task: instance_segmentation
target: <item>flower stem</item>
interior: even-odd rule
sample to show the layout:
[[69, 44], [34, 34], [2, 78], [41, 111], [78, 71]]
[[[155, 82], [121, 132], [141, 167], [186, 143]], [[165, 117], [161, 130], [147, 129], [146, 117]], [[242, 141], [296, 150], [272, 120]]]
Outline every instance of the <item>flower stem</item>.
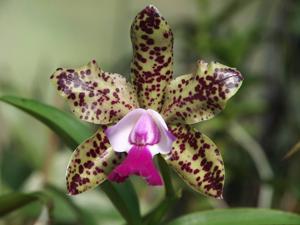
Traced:
[[164, 180], [165, 190], [165, 198], [151, 211], [143, 217], [143, 224], [147, 225], [158, 224], [160, 223], [163, 218], [169, 210], [179, 198], [180, 196], [181, 195], [176, 192], [172, 183], [171, 172], [169, 167], [164, 159], [159, 155], [157, 160], [158, 160], [159, 167]]
[[176, 196], [176, 192], [173, 186], [172, 181], [171, 175], [170, 173], [170, 169], [166, 162], [163, 158], [163, 157], [159, 155], [158, 158], [158, 162], [162, 176], [163, 176], [165, 188], [165, 193], [166, 197], [171, 197]]
[[180, 197], [176, 196], [168, 196], [170, 197], [165, 197], [159, 204], [158, 206], [157, 206], [151, 211], [146, 215], [143, 218], [143, 224], [147, 225], [160, 224], [160, 223], [162, 219], [166, 214], [169, 211], [170, 207], [174, 206], [174, 204], [178, 199]]
[[121, 184], [116, 184], [109, 182], [111, 181], [106, 181], [100, 185], [102, 190], [107, 196], [128, 224], [133, 225], [141, 225], [141, 219], [139, 205], [137, 197], [135, 191], [132, 186], [130, 181], [129, 180]]
[[274, 191], [272, 186], [270, 183], [274, 177], [274, 173], [266, 155], [265, 154], [264, 150], [258, 142], [245, 130], [243, 126], [236, 122], [233, 122], [228, 130], [230, 135], [248, 152], [254, 163], [256, 167], [262, 183], [260, 189], [259, 197], [258, 202], [259, 207], [263, 207], [267, 208], [271, 207], [273, 194]]

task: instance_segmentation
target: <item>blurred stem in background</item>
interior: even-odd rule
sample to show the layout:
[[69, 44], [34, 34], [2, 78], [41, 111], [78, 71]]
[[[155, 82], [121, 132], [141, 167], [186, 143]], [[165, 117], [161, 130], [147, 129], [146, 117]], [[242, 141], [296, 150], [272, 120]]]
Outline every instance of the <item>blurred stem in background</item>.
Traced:
[[254, 162], [261, 180], [261, 184], [259, 196], [258, 201], [258, 207], [270, 208], [272, 205], [272, 198], [274, 190], [271, 184], [274, 178], [274, 174], [270, 164], [265, 154], [264, 150], [256, 140], [252, 138], [250, 134], [239, 124], [236, 122], [232, 122], [228, 129], [229, 134], [233, 137], [234, 140], [242, 146], [244, 150], [248, 152]]

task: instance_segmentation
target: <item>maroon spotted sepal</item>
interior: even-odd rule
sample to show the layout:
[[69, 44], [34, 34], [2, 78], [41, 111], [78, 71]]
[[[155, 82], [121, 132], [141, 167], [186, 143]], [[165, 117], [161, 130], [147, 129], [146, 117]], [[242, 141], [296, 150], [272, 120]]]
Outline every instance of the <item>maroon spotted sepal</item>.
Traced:
[[125, 158], [126, 154], [124, 153], [118, 153], [113, 150], [102, 128], [100, 128], [92, 137], [88, 139], [76, 148], [71, 157], [67, 170], [66, 178], [67, 184], [68, 193], [71, 195], [75, 195], [81, 193], [85, 191], [93, 188], [100, 184], [107, 179], [108, 174], [110, 174], [113, 169]]
[[85, 66], [75, 69], [58, 68], [51, 78], [57, 89], [60, 95], [67, 99], [67, 100], [73, 113], [81, 119], [96, 124], [108, 124], [117, 121], [127, 114], [127, 113], [135, 108], [138, 108], [138, 104], [135, 92], [130, 83], [127, 83], [125, 78], [118, 74], [110, 73], [105, 72], [98, 67], [95, 60], [94, 60]]
[[165, 101], [161, 113], [166, 121], [170, 123], [176, 123], [178, 122], [186, 124], [192, 124], [213, 118], [218, 113], [225, 108], [226, 103], [238, 90], [242, 84], [243, 78], [240, 72], [234, 68], [229, 67], [216, 62], [207, 63], [203, 61], [199, 61], [197, 70], [195, 73], [181, 76], [172, 81], [167, 87], [165, 95]]
[[173, 145], [171, 153], [164, 157], [167, 161], [183, 179], [184, 181], [196, 191], [209, 196], [217, 198], [222, 198], [222, 195], [224, 183], [224, 178], [225, 174], [223, 161], [220, 153], [217, 147], [209, 138], [198, 131], [196, 131], [191, 127], [187, 125], [186, 126], [180, 125], [172, 125], [170, 128], [174, 136], [177, 138]]
[[158, 10], [154, 6], [150, 5], [141, 11], [136, 17], [131, 27], [131, 38], [133, 50], [133, 58], [131, 64], [131, 75], [132, 81], [137, 93], [140, 106], [145, 109], [150, 108], [156, 111], [160, 111], [162, 105], [163, 95], [166, 87], [172, 78], [173, 70], [173, 35], [171, 30], [164, 18], [160, 15]]

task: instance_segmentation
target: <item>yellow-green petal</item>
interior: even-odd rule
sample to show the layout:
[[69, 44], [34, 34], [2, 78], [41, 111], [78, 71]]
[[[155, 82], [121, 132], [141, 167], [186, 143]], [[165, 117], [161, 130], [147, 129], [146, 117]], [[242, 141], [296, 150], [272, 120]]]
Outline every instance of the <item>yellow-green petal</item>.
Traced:
[[166, 90], [165, 99], [161, 113], [166, 121], [173, 123], [180, 122], [180, 123], [191, 124], [197, 123], [201, 121], [211, 119], [222, 110], [225, 108], [226, 103], [239, 89], [242, 83], [243, 79], [239, 71], [234, 68], [229, 67], [216, 62], [207, 63], [203, 61], [198, 61], [198, 67], [195, 73], [181, 76], [172, 81], [168, 86]]
[[196, 131], [188, 125], [171, 125], [170, 129], [172, 133], [177, 139], [173, 144], [172, 150], [170, 154], [165, 156], [166, 161], [169, 163], [188, 185], [196, 191], [211, 197], [222, 198], [222, 195], [224, 183], [224, 178], [225, 174], [223, 161], [217, 146], [206, 136], [198, 131]]
[[139, 102], [142, 108], [150, 108], [156, 111], [160, 111], [162, 106], [163, 96], [166, 87], [172, 78], [173, 70], [173, 35], [171, 29], [163, 17], [159, 13], [159, 12], [155, 7], [150, 5], [141, 11], [136, 17], [131, 27], [131, 38], [133, 50], [133, 58], [131, 64], [131, 75], [132, 81], [137, 93]]
[[85, 191], [93, 188], [100, 184], [107, 179], [107, 175], [124, 159], [125, 155], [124, 153], [118, 153], [113, 150], [102, 128], [100, 128], [93, 136], [82, 143], [73, 153], [67, 169], [66, 179], [67, 183], [67, 187], [69, 194], [74, 195], [81, 193]]
[[94, 60], [85, 66], [75, 69], [58, 68], [54, 74], [51, 77], [60, 95], [67, 99], [72, 111], [81, 119], [96, 124], [105, 124], [112, 123], [119, 120], [134, 108], [138, 108], [138, 104], [135, 92], [129, 83], [127, 83], [125, 78], [118, 74], [108, 73], [100, 69]]

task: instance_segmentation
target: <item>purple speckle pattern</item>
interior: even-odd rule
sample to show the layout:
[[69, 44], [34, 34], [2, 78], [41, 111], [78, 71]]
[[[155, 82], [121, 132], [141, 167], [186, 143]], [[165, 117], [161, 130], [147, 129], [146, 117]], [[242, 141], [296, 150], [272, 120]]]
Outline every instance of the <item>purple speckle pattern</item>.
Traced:
[[216, 62], [213, 62], [209, 64], [203, 61], [199, 61], [197, 70], [195, 73], [181, 76], [173, 80], [168, 86], [166, 90], [164, 104], [161, 113], [165, 120], [170, 123], [175, 123], [179, 122], [187, 124], [192, 124], [213, 118], [217, 114], [224, 109], [226, 103], [239, 89], [242, 83], [243, 79], [239, 71]]
[[75, 195], [83, 192], [87, 190], [95, 187], [107, 179], [107, 175], [112, 171], [115, 166], [120, 164], [121, 161], [125, 158], [126, 154], [124, 153], [116, 153], [111, 147], [108, 140], [103, 131], [104, 127], [98, 130], [95, 135], [88, 139], [79, 146], [76, 149], [73, 153], [67, 169], [66, 177], [68, 193], [71, 195]]
[[127, 83], [125, 78], [117, 74], [104, 72], [97, 65], [95, 59], [86, 66], [75, 69], [67, 69], [59, 68], [51, 77], [58, 91], [63, 97], [67, 99], [72, 111], [81, 119], [96, 124], [106, 124], [114, 122], [120, 119], [133, 109], [138, 107], [138, 104], [135, 92], [130, 83]]
[[173, 35], [169, 26], [165, 20], [154, 6], [148, 6], [140, 12], [136, 17], [131, 27], [131, 36], [133, 51], [133, 58], [131, 64], [131, 75], [132, 81], [138, 95], [138, 99], [141, 107], [146, 109], [149, 108], [159, 112], [162, 105], [164, 92], [167, 85], [171, 80], [173, 72], [172, 65], [173, 67]]
[[206, 136], [187, 125], [172, 125], [170, 128], [173, 135], [177, 138], [173, 145], [171, 153], [165, 157], [167, 161], [183, 179], [183, 180], [195, 190], [209, 196], [217, 198], [222, 198], [222, 194], [224, 183], [224, 178], [225, 174], [224, 167], [221, 155], [215, 144]]

